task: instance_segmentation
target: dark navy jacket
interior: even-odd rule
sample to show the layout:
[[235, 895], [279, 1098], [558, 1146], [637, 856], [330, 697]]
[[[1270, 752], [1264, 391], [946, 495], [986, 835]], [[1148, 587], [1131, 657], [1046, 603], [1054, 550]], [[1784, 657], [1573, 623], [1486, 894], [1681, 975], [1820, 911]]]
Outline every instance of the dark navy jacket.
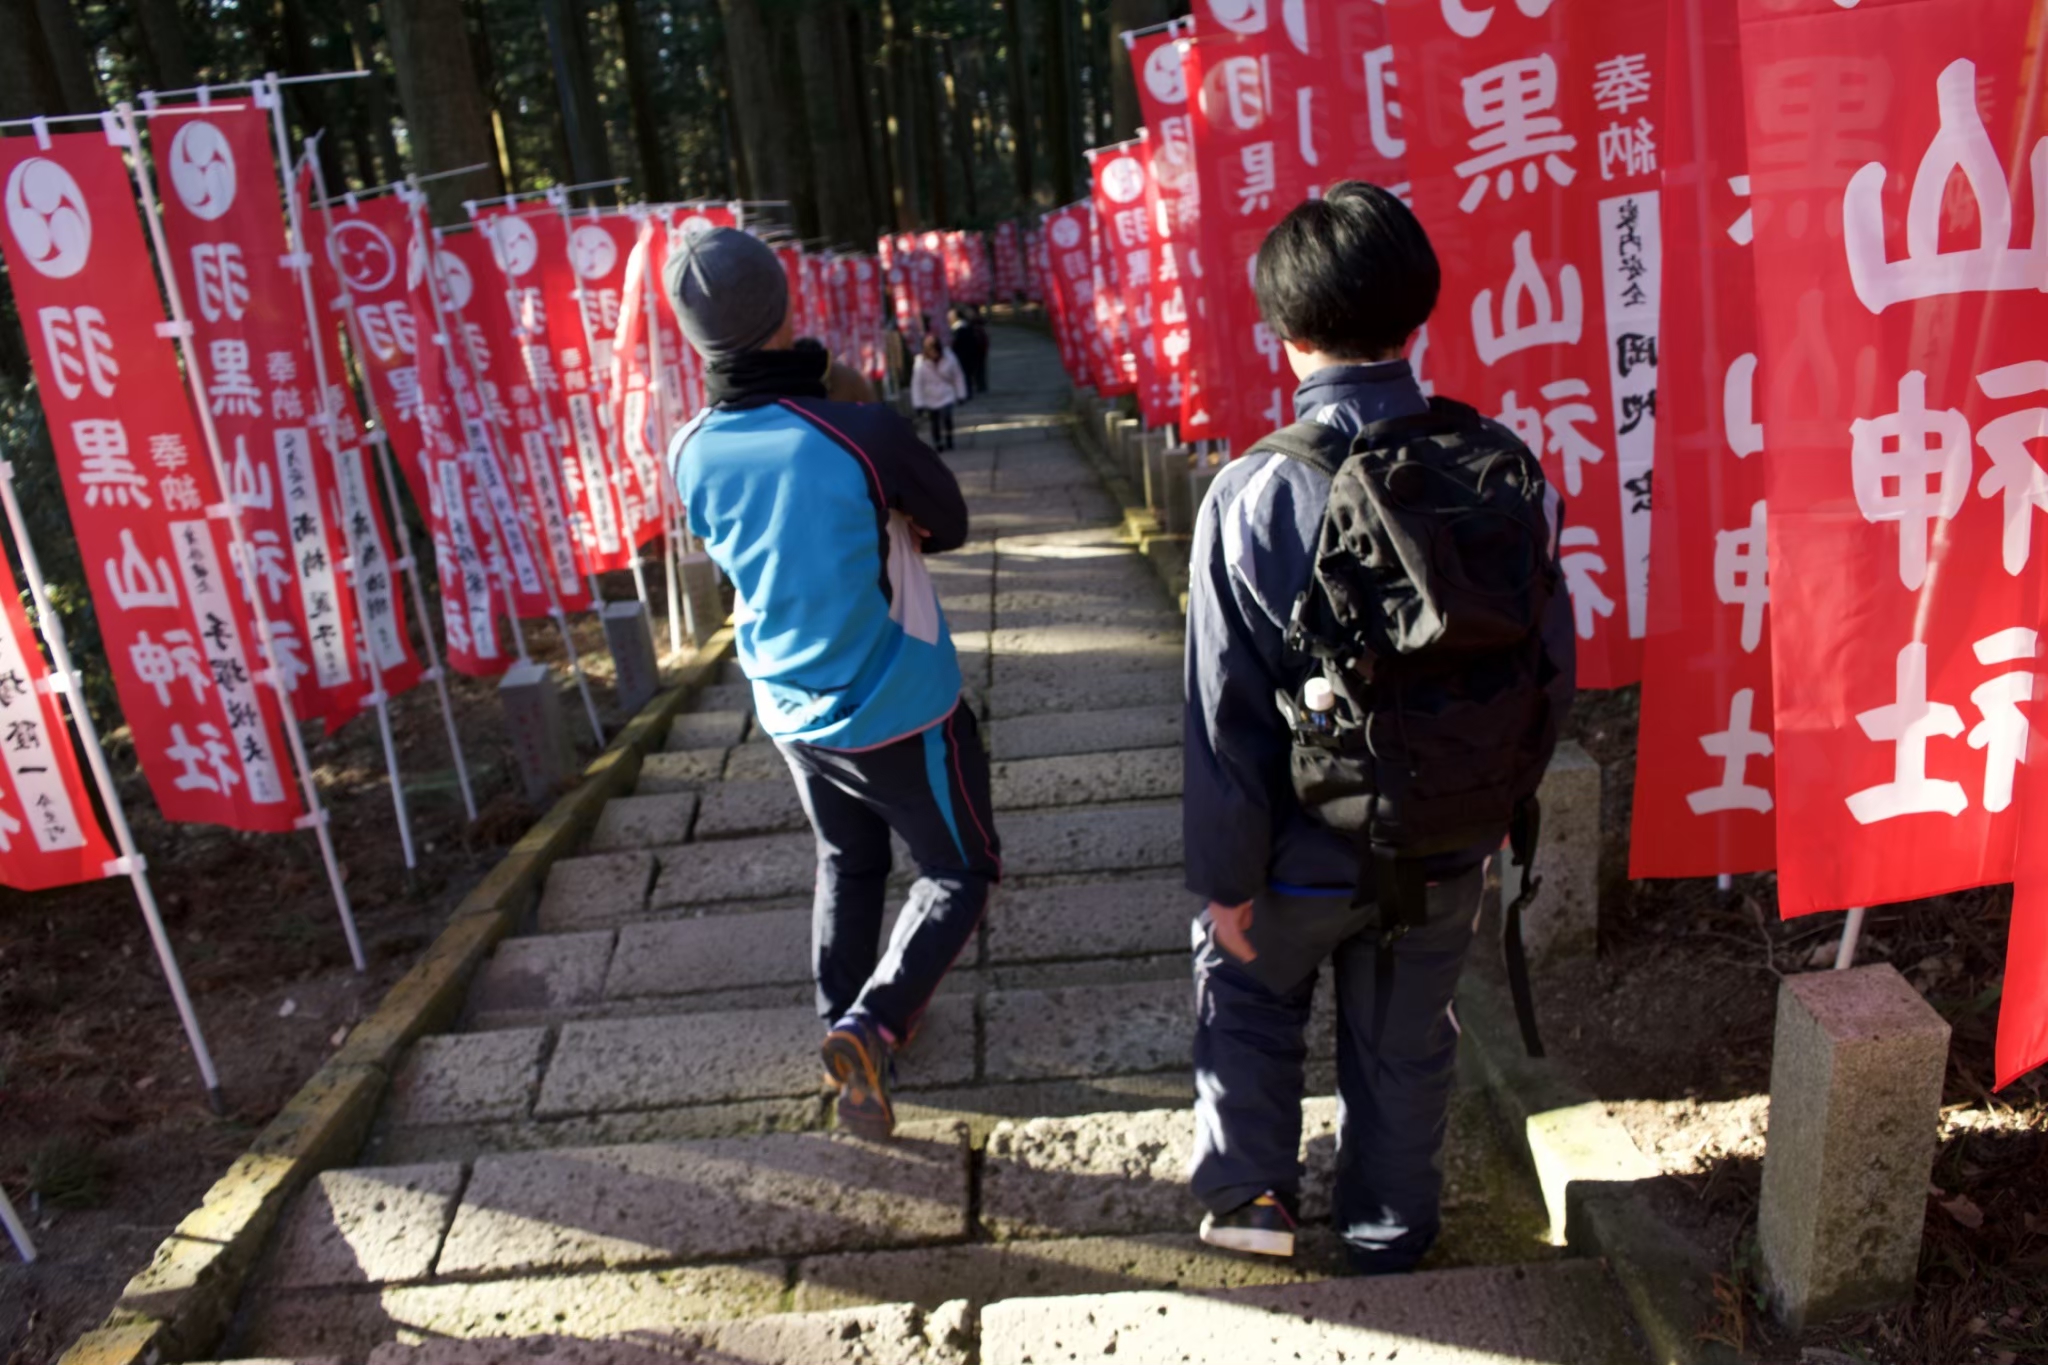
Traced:
[[[963, 684], [948, 630], [922, 556], [959, 547], [967, 537], [967, 509], [955, 477], [898, 413], [886, 406], [765, 395], [717, 405], [679, 435], [669, 458], [690, 528], [734, 585], [737, 658], [754, 687], [757, 717], [770, 736], [838, 750], [870, 749], [930, 727], [951, 713]], [[921, 544], [909, 521], [928, 534]]]
[[[1186, 668], [1187, 706], [1183, 805], [1187, 886], [1221, 905], [1239, 905], [1267, 889], [1286, 894], [1350, 895], [1359, 873], [1353, 838], [1308, 817], [1294, 798], [1289, 772], [1290, 735], [1274, 701], [1276, 688], [1298, 689], [1310, 673], [1310, 661], [1285, 648], [1284, 634], [1296, 600], [1309, 584], [1330, 481], [1318, 472], [1276, 453], [1255, 451], [1221, 470], [1200, 509], [1191, 551]], [[1354, 434], [1369, 422], [1421, 413], [1428, 405], [1406, 360], [1325, 367], [1302, 381], [1294, 396], [1296, 420], [1316, 421]], [[1560, 591], [1544, 633], [1549, 652], [1570, 677], [1573, 646], [1569, 599]], [[1480, 848], [1431, 872], [1451, 876], [1490, 852]]]

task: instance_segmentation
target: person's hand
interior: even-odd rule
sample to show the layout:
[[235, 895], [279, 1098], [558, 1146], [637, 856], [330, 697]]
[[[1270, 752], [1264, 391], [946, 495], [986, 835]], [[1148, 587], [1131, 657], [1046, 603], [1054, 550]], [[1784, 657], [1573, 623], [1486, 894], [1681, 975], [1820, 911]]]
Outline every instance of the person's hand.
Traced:
[[1208, 907], [1214, 938], [1229, 955], [1242, 962], [1251, 962], [1257, 955], [1247, 936], [1253, 917], [1252, 901], [1248, 901], [1236, 906], [1225, 906], [1212, 901]]

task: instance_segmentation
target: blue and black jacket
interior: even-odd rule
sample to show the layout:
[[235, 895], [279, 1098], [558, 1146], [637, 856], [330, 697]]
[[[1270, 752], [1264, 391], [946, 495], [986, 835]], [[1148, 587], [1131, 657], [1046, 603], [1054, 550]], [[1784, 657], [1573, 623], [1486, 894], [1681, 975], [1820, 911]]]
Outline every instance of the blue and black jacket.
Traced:
[[947, 718], [959, 700], [962, 680], [949, 631], [922, 563], [890, 560], [958, 548], [968, 537], [968, 511], [954, 475], [897, 412], [885, 406], [827, 401], [820, 382], [770, 379], [725, 392], [675, 440], [669, 461], [691, 530], [736, 587], [737, 658], [753, 686], [758, 721], [772, 738], [845, 751], [875, 748], [929, 728]]

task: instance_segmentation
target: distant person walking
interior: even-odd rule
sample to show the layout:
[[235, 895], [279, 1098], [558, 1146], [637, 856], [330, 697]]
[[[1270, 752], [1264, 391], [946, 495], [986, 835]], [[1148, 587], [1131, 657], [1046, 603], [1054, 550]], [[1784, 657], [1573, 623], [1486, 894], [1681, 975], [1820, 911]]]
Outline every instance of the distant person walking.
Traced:
[[953, 349], [964, 373], [969, 396], [988, 392], [987, 365], [989, 340], [986, 328], [975, 309], [968, 306], [953, 311]]
[[958, 359], [943, 347], [937, 334], [927, 333], [913, 369], [911, 395], [914, 408], [929, 417], [932, 448], [943, 451], [954, 449], [953, 406], [967, 396], [967, 386]]
[[[825, 1072], [837, 1088], [839, 1125], [867, 1138], [893, 1133], [892, 1054], [910, 1039], [953, 961], [973, 941], [1001, 867], [986, 756], [972, 709], [961, 704], [962, 676], [925, 556], [961, 547], [968, 535], [967, 509], [956, 478], [892, 407], [828, 400], [829, 356], [813, 342], [794, 342], [784, 275], [772, 250], [742, 231], [718, 228], [671, 256], [663, 281], [686, 337], [706, 361], [707, 411], [680, 434], [668, 457], [690, 528], [736, 587], [736, 655], [752, 685], [757, 722], [781, 750], [817, 839], [813, 953]], [[882, 940], [893, 832], [905, 842], [919, 873], [889, 941]]]

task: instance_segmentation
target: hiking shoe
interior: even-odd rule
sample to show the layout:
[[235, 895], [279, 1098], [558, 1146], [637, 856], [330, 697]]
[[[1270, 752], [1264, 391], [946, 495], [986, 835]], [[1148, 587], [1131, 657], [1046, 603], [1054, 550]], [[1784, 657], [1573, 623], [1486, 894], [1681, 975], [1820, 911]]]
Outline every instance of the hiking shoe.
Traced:
[[864, 1138], [880, 1141], [893, 1136], [894, 1115], [888, 1092], [892, 1064], [890, 1047], [875, 1024], [864, 1016], [851, 1014], [832, 1027], [821, 1048], [828, 1079], [839, 1089], [837, 1108], [839, 1127]]
[[1295, 1251], [1296, 1219], [1277, 1194], [1271, 1190], [1227, 1213], [1206, 1215], [1200, 1227], [1200, 1240], [1207, 1244], [1235, 1251], [1275, 1257], [1291, 1257]]

